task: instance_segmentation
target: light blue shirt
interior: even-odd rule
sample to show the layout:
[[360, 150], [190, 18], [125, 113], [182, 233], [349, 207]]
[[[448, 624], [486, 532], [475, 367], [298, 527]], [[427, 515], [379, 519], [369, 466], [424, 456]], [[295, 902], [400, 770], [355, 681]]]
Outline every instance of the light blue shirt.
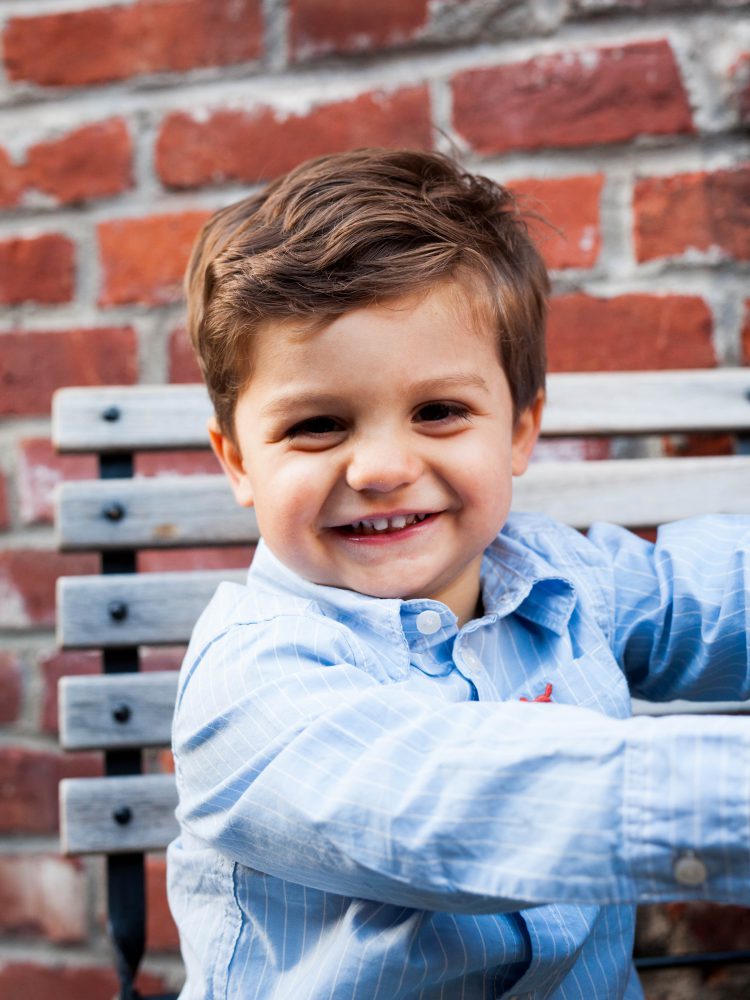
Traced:
[[376, 599], [307, 582], [282, 566], [261, 543], [245, 586], [223, 583], [196, 626], [180, 677], [174, 736], [181, 834], [169, 849], [169, 894], [181, 935], [188, 977], [182, 1000], [438, 1000], [505, 997], [592, 1000], [643, 997], [631, 960], [635, 903], [699, 898], [732, 903], [750, 902], [750, 721], [741, 717], [630, 718], [630, 698], [736, 699], [750, 697], [750, 517], [686, 521], [661, 530], [655, 546], [612, 526], [595, 526], [587, 536], [538, 516], [515, 515], [483, 557], [483, 615], [458, 630], [451, 610], [436, 601]]

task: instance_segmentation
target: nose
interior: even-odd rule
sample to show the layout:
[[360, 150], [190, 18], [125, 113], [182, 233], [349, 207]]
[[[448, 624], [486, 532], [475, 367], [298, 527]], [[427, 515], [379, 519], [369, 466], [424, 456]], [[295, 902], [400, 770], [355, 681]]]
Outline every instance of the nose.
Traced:
[[416, 451], [397, 435], [382, 434], [382, 436], [363, 438], [354, 442], [346, 473], [347, 484], [355, 491], [391, 492], [414, 482], [422, 472], [423, 463]]

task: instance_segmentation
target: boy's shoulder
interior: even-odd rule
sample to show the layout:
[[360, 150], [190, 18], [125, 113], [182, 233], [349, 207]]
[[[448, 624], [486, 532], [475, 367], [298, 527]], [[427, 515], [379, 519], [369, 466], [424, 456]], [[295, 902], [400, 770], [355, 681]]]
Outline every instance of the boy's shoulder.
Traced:
[[317, 617], [321, 611], [311, 599], [286, 592], [276, 591], [264, 582], [251, 579], [243, 583], [225, 581], [220, 584], [194, 626], [191, 644], [204, 645], [213, 641], [220, 635], [237, 626], [246, 625], [259, 625], [285, 617]]
[[[408, 668], [408, 653], [399, 643], [382, 643], [382, 634], [396, 634], [393, 626], [384, 628], [384, 619], [376, 614], [357, 615], [353, 608], [359, 598], [372, 610], [378, 606], [398, 603], [363, 597], [353, 593], [343, 596], [344, 606], [339, 606], [334, 598], [342, 592], [312, 584], [311, 590], [333, 591], [329, 600], [291, 591], [283, 578], [277, 583], [263, 575], [250, 572], [246, 583], [222, 582], [195, 625], [183, 662], [179, 686], [178, 707], [189, 685], [194, 697], [224, 681], [228, 690], [251, 677], [272, 676], [277, 680], [284, 674], [294, 674], [311, 666], [322, 667], [345, 664], [361, 669], [374, 680], [385, 683], [400, 679]], [[388, 618], [388, 609], [382, 607], [381, 612]]]
[[[552, 568], [564, 573], [574, 573], [584, 567], [594, 568], [602, 563], [601, 551], [581, 531], [543, 514], [513, 511], [509, 516], [500, 534], [500, 539], [507, 539], [520, 550], [544, 561]], [[607, 529], [627, 535], [624, 530], [608, 524]]]
[[299, 648], [314, 647], [324, 656], [326, 648], [335, 648], [337, 656], [346, 655], [347, 660], [361, 658], [360, 633], [367, 623], [371, 631], [379, 629], [394, 610], [388, 606], [401, 602], [385, 601], [307, 581], [282, 564], [261, 540], [256, 550], [244, 583], [222, 582], [195, 624], [186, 658], [200, 658], [206, 650], [230, 636], [242, 642], [263, 645], [270, 635], [277, 645], [296, 644]]

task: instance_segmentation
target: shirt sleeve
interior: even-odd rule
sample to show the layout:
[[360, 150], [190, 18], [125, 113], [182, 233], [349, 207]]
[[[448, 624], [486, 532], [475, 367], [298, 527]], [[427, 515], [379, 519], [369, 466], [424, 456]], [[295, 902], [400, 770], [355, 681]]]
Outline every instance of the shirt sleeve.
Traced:
[[[471, 701], [452, 703], [410, 689], [407, 682], [380, 682], [358, 668], [341, 631], [325, 620], [314, 624], [282, 616], [259, 625], [235, 627], [214, 643], [184, 679], [175, 722], [175, 750], [182, 830], [237, 862], [281, 878], [335, 893], [424, 909], [474, 913], [506, 911], [548, 902], [607, 903], [702, 897], [725, 902], [746, 902], [750, 896], [749, 803], [750, 727], [744, 718], [611, 719], [575, 706]], [[678, 863], [696, 852], [707, 877], [696, 885], [694, 864], [687, 885]]]
[[750, 518], [729, 516], [691, 519], [660, 527], [655, 545], [613, 525], [593, 525], [587, 539], [605, 558], [609, 573], [604, 587], [606, 602], [612, 613], [612, 650], [625, 671], [632, 694], [654, 702], [680, 698], [696, 700], [739, 700], [750, 698]]

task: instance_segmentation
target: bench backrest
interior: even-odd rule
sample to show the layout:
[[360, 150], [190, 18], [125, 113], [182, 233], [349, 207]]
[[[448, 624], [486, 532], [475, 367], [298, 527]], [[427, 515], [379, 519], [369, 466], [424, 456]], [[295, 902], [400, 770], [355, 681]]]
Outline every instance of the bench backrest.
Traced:
[[[107, 776], [61, 782], [61, 838], [63, 852], [74, 854], [99, 851], [126, 861], [110, 864], [110, 895], [117, 878], [130, 894], [129, 911], [142, 907], [142, 893], [133, 904], [133, 881], [138, 877], [137, 852], [163, 848], [176, 833], [174, 778], [169, 774], [142, 774], [141, 750], [167, 745], [176, 690], [175, 672], [139, 673], [139, 650], [143, 646], [187, 642], [195, 620], [220, 580], [244, 580], [245, 570], [136, 573], [136, 555], [142, 549], [250, 544], [258, 539], [253, 512], [237, 507], [222, 475], [133, 478], [133, 458], [138, 451], [208, 448], [206, 422], [211, 409], [203, 386], [63, 389], [56, 394], [53, 408], [53, 441], [61, 452], [94, 452], [99, 457], [101, 479], [64, 483], [57, 498], [56, 525], [60, 549], [99, 552], [102, 558], [102, 575], [63, 578], [58, 583], [58, 644], [68, 649], [102, 648], [105, 674], [63, 678], [60, 685], [61, 742], [65, 750], [104, 749]], [[750, 370], [550, 375], [543, 435], [549, 438], [614, 436], [617, 452], [629, 458], [534, 462], [526, 476], [516, 482], [514, 507], [542, 511], [582, 529], [597, 519], [640, 528], [704, 512], [747, 513], [750, 501]], [[652, 436], [712, 431], [734, 434], [736, 454], [692, 458], [661, 457]], [[132, 971], [139, 964], [138, 928], [117, 941], [117, 925], [123, 914], [111, 916], [118, 948]], [[639, 711], [664, 711], [664, 708], [639, 706]]]
[[[519, 509], [541, 511], [581, 528], [599, 519], [639, 528], [703, 512], [747, 513], [750, 490], [750, 456], [730, 455], [692, 458], [647, 457], [590, 461], [549, 461], [533, 463], [527, 475], [516, 482], [514, 504]], [[59, 547], [67, 551], [94, 551], [127, 557], [141, 549], [250, 544], [259, 538], [253, 513], [236, 506], [223, 475], [146, 478], [119, 477], [63, 484], [57, 498], [56, 524]], [[543, 433], [546, 437], [605, 435], [619, 438], [712, 430], [750, 435], [750, 370], [550, 375]], [[60, 579], [58, 587], [58, 642], [64, 648], [130, 649], [144, 645], [186, 643], [195, 620], [221, 579], [243, 580], [244, 570], [161, 573], [114, 572]], [[143, 451], [207, 448], [206, 423], [211, 409], [203, 386], [67, 389], [57, 392], [52, 416], [55, 446], [62, 452], [94, 452], [124, 470], [133, 454]], [[176, 679], [171, 673], [64, 678], [61, 684], [61, 743], [65, 749], [121, 749], [168, 745]], [[65, 852], [120, 851], [164, 846], [174, 833], [172, 780], [159, 775], [135, 779], [74, 779], [62, 783], [62, 841]], [[110, 803], [118, 803], [129, 785], [132, 818], [129, 822], [113, 821]]]

